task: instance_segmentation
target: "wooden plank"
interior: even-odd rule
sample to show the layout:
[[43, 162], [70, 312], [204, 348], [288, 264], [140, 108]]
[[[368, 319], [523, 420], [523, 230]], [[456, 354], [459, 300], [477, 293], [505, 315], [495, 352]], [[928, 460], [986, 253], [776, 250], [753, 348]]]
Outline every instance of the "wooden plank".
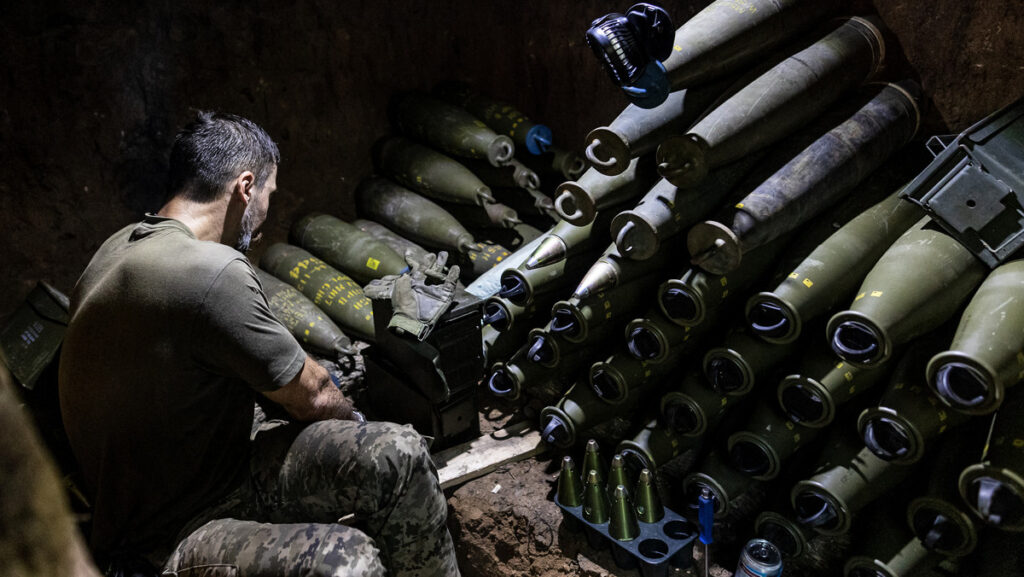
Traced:
[[441, 488], [445, 489], [468, 481], [484, 475], [506, 464], [526, 459], [544, 452], [547, 448], [541, 439], [540, 432], [533, 428], [529, 422], [523, 421], [454, 447], [448, 448], [432, 456], [438, 471]]

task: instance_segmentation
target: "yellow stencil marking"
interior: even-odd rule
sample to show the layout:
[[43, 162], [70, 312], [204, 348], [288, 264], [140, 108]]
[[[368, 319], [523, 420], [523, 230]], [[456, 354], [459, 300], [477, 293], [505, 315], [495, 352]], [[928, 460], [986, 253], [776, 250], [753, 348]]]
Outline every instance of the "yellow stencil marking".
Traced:
[[740, 209], [744, 208], [744, 204], [742, 203], [737, 203], [735, 206], [735, 208], [740, 208]]
[[682, 47], [679, 45], [675, 45], [674, 44], [673, 49], [678, 52], [682, 51]]
[[793, 430], [795, 425], [794, 425], [792, 421], [787, 421], [785, 424], [786, 428], [790, 430]]
[[1017, 438], [1019, 439], [1014, 439], [1012, 442], [1013, 447], [1018, 448], [1024, 448], [1024, 439], [1021, 439]]
[[720, 278], [720, 282], [721, 286], [725, 286], [729, 283], [728, 282], [727, 278], [723, 276], [723, 277]]
[[802, 282], [805, 286], [809, 288], [813, 286], [814, 283], [809, 279], [807, 278], [805, 278]]
[[799, 274], [797, 272], [793, 272], [788, 275], [790, 279], [791, 278], [799, 278]]
[[854, 300], [856, 301], [862, 299], [865, 295], [865, 293], [861, 293], [857, 295]]
[[305, 336], [309, 336], [310, 332], [307, 328], [304, 332]]
[[844, 372], [844, 377], [848, 382], [853, 380], [853, 373], [851, 372], [846, 372], [845, 374]]
[[371, 257], [369, 257], [366, 263], [366, 266], [372, 270], [377, 270], [379, 266], [380, 262], [380, 261]]
[[872, 291], [870, 295], [872, 297], [878, 297], [882, 296], [883, 292], [884, 291]]

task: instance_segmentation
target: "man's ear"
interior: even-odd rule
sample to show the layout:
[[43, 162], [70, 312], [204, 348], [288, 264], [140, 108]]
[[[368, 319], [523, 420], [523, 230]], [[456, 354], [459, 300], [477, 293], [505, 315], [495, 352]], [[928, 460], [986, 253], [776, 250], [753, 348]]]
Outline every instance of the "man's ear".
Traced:
[[255, 176], [253, 172], [247, 170], [239, 174], [234, 183], [232, 193], [238, 196], [241, 201], [246, 205], [251, 201], [255, 192]]

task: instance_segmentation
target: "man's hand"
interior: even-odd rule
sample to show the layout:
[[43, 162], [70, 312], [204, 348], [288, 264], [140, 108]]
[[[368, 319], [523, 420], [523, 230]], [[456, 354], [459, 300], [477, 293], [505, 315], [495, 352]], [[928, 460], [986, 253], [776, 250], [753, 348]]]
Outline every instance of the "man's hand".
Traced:
[[315, 421], [331, 419], [358, 420], [354, 414], [354, 407], [352, 403], [332, 381], [328, 372], [311, 358], [307, 356], [302, 369], [298, 375], [286, 385], [277, 390], [263, 393], [267, 398], [283, 407], [290, 416], [299, 421]]

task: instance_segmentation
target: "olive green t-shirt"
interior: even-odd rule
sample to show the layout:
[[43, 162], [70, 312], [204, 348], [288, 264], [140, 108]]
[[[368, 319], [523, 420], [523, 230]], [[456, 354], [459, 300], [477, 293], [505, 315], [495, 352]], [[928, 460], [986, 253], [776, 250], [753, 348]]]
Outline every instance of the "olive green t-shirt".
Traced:
[[244, 255], [225, 245], [196, 239], [190, 229], [177, 220], [149, 215], [143, 222], [123, 228], [101, 246], [73, 290], [70, 322], [60, 360], [60, 404], [67, 433], [93, 499], [94, 510], [91, 543], [100, 554], [123, 548], [146, 552], [166, 545], [192, 516], [238, 484], [248, 467], [248, 443], [257, 391], [269, 391], [285, 385], [298, 374], [307, 356], [293, 336], [274, 318], [254, 270]]

